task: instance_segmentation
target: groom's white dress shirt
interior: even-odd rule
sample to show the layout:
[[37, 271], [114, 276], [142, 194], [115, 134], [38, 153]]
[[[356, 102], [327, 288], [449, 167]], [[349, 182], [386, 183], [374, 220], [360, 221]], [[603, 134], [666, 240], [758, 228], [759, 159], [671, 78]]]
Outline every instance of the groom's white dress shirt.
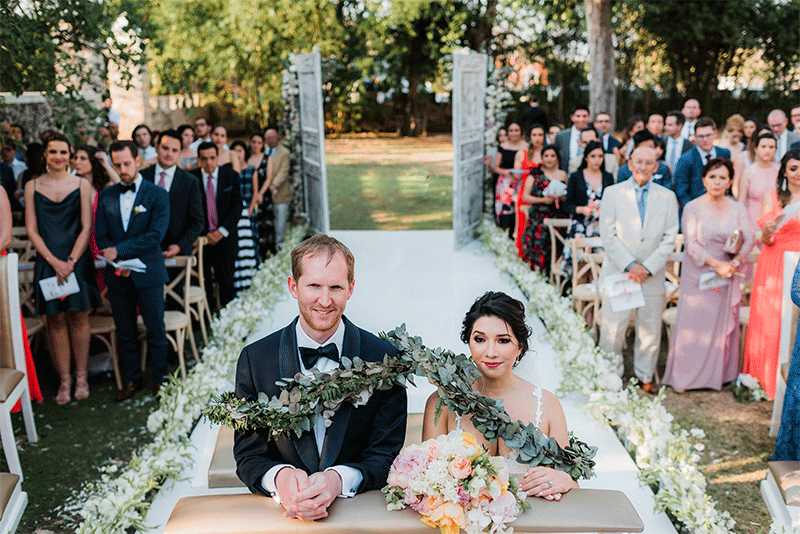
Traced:
[[[299, 348], [311, 348], [315, 349], [331, 343], [335, 344], [341, 359], [345, 328], [344, 324], [341, 320], [335, 332], [328, 340], [321, 344], [310, 338], [302, 328], [298, 319], [296, 326], [296, 334], [298, 350], [297, 354], [302, 374], [311, 375], [311, 371], [306, 369], [299, 352]], [[364, 478], [359, 470], [348, 466], [333, 466], [325, 470], [334, 470], [340, 475], [342, 482], [342, 492], [338, 497], [353, 497]], [[276, 475], [283, 467], [294, 467], [289, 464], [278, 464], [267, 471], [262, 480], [262, 487], [270, 493], [278, 504], [282, 503], [276, 489]], [[326, 430], [323, 417], [315, 416], [313, 421], [314, 431], [318, 454], [322, 453]], [[321, 372], [331, 372], [339, 367], [339, 363], [326, 357], [320, 357], [315, 366]]]

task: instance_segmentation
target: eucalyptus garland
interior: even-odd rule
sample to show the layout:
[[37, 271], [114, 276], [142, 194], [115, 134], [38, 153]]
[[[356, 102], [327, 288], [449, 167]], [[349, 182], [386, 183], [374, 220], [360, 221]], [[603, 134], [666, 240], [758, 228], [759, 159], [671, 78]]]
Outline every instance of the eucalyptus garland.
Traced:
[[421, 338], [408, 335], [404, 324], [381, 337], [396, 346], [399, 353], [390, 359], [387, 355], [380, 362], [365, 362], [359, 358], [349, 359], [342, 356], [341, 367], [330, 373], [321, 373], [312, 369], [312, 375], [297, 374], [294, 378], [276, 382], [283, 392], [271, 398], [262, 392], [255, 401], [238, 400], [233, 391], [214, 397], [202, 413], [212, 422], [231, 426], [239, 431], [269, 429], [273, 436], [299, 435], [311, 429], [313, 416], [322, 416], [328, 427], [335, 412], [346, 402], [359, 406], [365, 404], [375, 390], [384, 390], [413, 381], [413, 375], [426, 376], [438, 389], [437, 417], [444, 405], [460, 416], [468, 415], [476, 429], [490, 442], [503, 438], [507, 446], [518, 451], [517, 462], [534, 466], [546, 466], [568, 473], [574, 480], [592, 477], [596, 449], [570, 435], [570, 444], [562, 449], [555, 439], [547, 437], [532, 423], [526, 425], [520, 421], [513, 421], [503, 408], [502, 400], [489, 398], [473, 390], [472, 384], [481, 375], [468, 356], [437, 348], [429, 349], [423, 345]]

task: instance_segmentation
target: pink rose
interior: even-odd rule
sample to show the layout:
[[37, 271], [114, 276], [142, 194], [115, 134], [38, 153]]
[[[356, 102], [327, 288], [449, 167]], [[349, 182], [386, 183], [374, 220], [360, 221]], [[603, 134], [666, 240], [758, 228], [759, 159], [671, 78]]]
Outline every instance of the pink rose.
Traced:
[[391, 469], [387, 481], [390, 486], [394, 486], [399, 487], [404, 489], [408, 487], [408, 477], [404, 474], [393, 469]]
[[419, 503], [422, 499], [418, 495], [412, 492], [406, 487], [404, 490], [404, 497], [403, 501], [406, 505], [413, 506]]
[[394, 460], [391, 468], [392, 470], [404, 475], [409, 479], [413, 479], [420, 475], [426, 468], [429, 460], [427, 451], [413, 445], [402, 451]]
[[472, 472], [471, 462], [468, 458], [458, 457], [451, 461], [448, 467], [449, 473], [455, 478], [460, 480], [468, 477]]

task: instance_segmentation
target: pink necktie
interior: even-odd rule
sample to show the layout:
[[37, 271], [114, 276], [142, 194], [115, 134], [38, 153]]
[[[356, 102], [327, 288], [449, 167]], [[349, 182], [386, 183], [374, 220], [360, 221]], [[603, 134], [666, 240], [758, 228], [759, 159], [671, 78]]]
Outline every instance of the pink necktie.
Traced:
[[165, 171], [161, 171], [160, 175], [160, 179], [158, 183], [158, 186], [162, 188], [166, 189], [165, 182], [165, 178], [166, 174]]
[[209, 232], [213, 232], [217, 230], [218, 226], [216, 200], [215, 188], [212, 179], [214, 175], [209, 175], [207, 180], [206, 195], [209, 228]]

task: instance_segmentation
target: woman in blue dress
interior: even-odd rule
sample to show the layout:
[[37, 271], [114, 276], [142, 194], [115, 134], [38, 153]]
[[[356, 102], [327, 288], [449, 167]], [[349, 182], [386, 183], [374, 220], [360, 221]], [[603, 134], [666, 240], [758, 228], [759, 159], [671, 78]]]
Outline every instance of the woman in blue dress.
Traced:
[[[777, 461], [800, 461], [800, 334], [795, 338], [787, 380], [783, 404], [781, 423], [772, 460]], [[795, 271], [792, 282], [791, 297], [794, 304], [800, 307], [800, 262]], [[797, 327], [800, 328], [800, 320]]]

